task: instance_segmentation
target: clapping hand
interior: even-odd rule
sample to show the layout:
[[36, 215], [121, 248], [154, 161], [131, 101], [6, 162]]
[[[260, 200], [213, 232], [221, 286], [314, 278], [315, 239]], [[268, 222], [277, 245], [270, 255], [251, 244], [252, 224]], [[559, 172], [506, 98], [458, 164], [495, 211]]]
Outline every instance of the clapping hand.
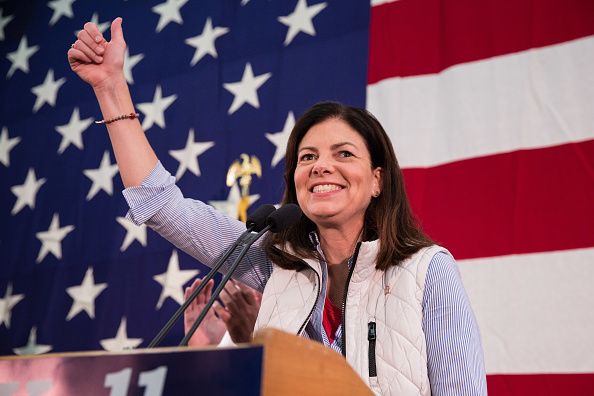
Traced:
[[[215, 310], [210, 308], [203, 321], [189, 340], [187, 345], [191, 346], [218, 345], [223, 337], [226, 330], [225, 322], [215, 315]], [[209, 299], [211, 297], [214, 281], [211, 279], [200, 293], [188, 307], [184, 313], [184, 330], [186, 334], [192, 326]], [[184, 299], [188, 299], [190, 295], [201, 283], [202, 279], [196, 279], [191, 286], [185, 290]]]
[[251, 341], [255, 323], [259, 311], [261, 300], [261, 294], [253, 289], [239, 282], [230, 280], [225, 287], [220, 296], [221, 301], [224, 303], [224, 308], [218, 304], [214, 306], [216, 314], [225, 322], [228, 331], [234, 343], [243, 343]]

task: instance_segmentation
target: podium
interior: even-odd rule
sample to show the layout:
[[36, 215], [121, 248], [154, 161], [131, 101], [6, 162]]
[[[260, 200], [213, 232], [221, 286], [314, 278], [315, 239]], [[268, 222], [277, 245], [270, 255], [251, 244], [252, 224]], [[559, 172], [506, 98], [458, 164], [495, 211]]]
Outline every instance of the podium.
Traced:
[[36, 356], [6, 357], [0, 360], [0, 396], [41, 395], [105, 395], [113, 396], [136, 395], [152, 396], [169, 395], [336, 395], [372, 395], [371, 391], [358, 375], [338, 353], [318, 343], [273, 329], [266, 329], [256, 334], [253, 343], [240, 345], [235, 348], [165, 348], [134, 350], [119, 353], [101, 352], [62, 353]]

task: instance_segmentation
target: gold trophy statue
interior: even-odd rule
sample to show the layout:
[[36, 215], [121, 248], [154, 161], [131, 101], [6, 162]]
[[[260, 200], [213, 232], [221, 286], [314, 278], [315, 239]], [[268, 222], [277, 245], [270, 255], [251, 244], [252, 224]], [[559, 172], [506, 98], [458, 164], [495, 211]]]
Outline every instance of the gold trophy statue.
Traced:
[[228, 169], [226, 181], [227, 187], [232, 187], [236, 180], [239, 179], [239, 183], [241, 194], [241, 198], [237, 210], [237, 218], [243, 222], [246, 222], [247, 218], [247, 210], [249, 206], [249, 189], [252, 179], [252, 174], [261, 177], [262, 172], [261, 164], [258, 158], [254, 155], [250, 156], [244, 153], [240, 155], [241, 160], [235, 160]]

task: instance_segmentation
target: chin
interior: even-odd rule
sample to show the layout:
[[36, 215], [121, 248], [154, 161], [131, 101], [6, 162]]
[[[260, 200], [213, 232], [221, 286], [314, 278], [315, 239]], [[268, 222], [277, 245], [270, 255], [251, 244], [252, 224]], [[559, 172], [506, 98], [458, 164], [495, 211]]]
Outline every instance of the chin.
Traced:
[[341, 212], [334, 209], [332, 210], [320, 210], [312, 211], [306, 214], [308, 218], [316, 224], [321, 223], [333, 222]]

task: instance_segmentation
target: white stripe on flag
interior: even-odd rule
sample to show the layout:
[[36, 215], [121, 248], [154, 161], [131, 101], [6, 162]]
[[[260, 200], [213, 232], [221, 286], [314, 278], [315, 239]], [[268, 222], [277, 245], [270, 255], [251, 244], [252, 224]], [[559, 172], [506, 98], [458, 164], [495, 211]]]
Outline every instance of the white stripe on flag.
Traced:
[[594, 36], [565, 43], [455, 66], [438, 74], [400, 78], [390, 78], [367, 87], [367, 108], [380, 120], [393, 142], [401, 167], [427, 167], [475, 157], [530, 148], [547, 147], [572, 142], [594, 139]]
[[458, 261], [464, 282], [481, 330], [487, 373], [492, 374], [517, 373], [585, 373], [594, 371], [594, 284], [594, 248], [467, 260]]
[[398, 0], [371, 0], [371, 5], [373, 6], [377, 6], [385, 3], [389, 3], [397, 1], [400, 1]]

